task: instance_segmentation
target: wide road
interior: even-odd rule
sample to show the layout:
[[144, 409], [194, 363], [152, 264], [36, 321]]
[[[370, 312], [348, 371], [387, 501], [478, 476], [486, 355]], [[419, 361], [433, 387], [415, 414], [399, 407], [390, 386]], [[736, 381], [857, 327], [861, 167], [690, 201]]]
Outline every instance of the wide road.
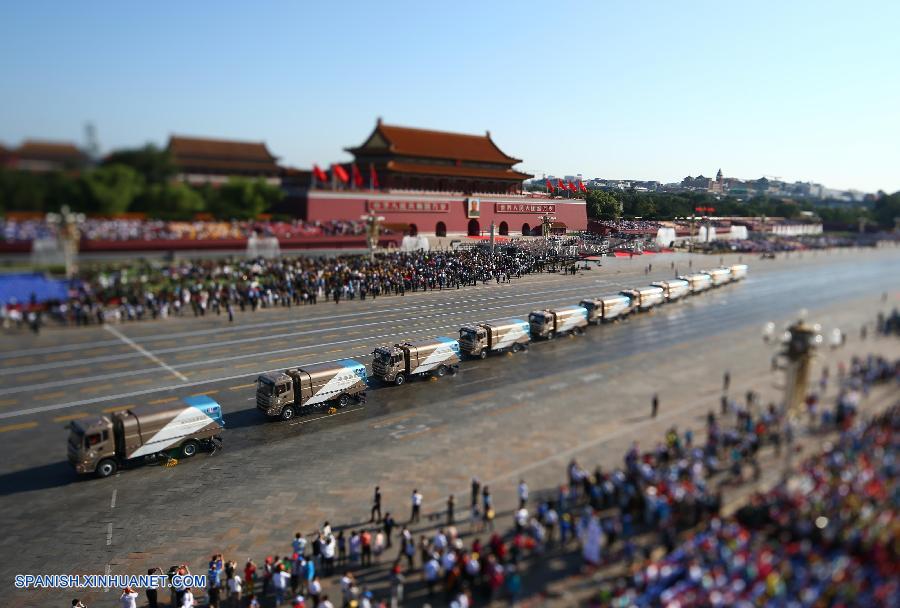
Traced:
[[[742, 366], [741, 354], [766, 321], [786, 322], [802, 308], [850, 324], [870, 319], [881, 294], [900, 292], [900, 249], [793, 254], [771, 262], [744, 255], [751, 267], [748, 279], [637, 317], [628, 322], [589, 329], [585, 336], [536, 345], [526, 353], [464, 363], [458, 376], [370, 390], [367, 405], [301, 417], [289, 423], [266, 422], [254, 408], [254, 378], [262, 371], [351, 357], [366, 361], [375, 345], [406, 339], [453, 335], [464, 322], [526, 316], [532, 309], [564, 304], [673, 276], [672, 261], [683, 271], [717, 264], [717, 258], [677, 255], [614, 260], [574, 277], [546, 274], [499, 285], [352, 302], [239, 314], [232, 326], [225, 316], [147, 321], [106, 328], [52, 329], [39, 334], [5, 334], [0, 347], [0, 522], [7, 533], [0, 543], [0, 555], [17, 557], [2, 566], [4, 580], [19, 571], [139, 573], [148, 563], [166, 567], [176, 559], [195, 560], [210, 550], [270, 553], [288, 542], [296, 527], [307, 532], [324, 519], [346, 522], [349, 514], [363, 515], [371, 486], [378, 483], [390, 491], [385, 502], [406, 514], [406, 493], [425, 476], [426, 502], [435, 506], [447, 492], [465, 490], [467, 478], [477, 471], [487, 479], [512, 479], [582, 443], [582, 430], [596, 442], [647, 422], [634, 409], [632, 396], [646, 403], [654, 390], [666, 396], [667, 385], [721, 377], [717, 358]], [[153, 466], [124, 471], [113, 479], [76, 481], [65, 460], [66, 423], [78, 417], [206, 393], [221, 403], [227, 416], [226, 449], [212, 457], [203, 454], [172, 468]], [[663, 371], [672, 365], [684, 366], [677, 379]], [[636, 370], [645, 370], [643, 379], [630, 378]]]

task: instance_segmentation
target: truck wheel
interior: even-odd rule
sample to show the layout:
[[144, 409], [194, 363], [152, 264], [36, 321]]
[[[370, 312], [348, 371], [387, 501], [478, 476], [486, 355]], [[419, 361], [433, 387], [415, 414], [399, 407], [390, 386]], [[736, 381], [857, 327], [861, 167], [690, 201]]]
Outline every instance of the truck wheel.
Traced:
[[338, 401], [339, 407], [345, 407], [350, 404], [350, 397], [347, 393], [342, 393], [339, 398]]
[[106, 478], [116, 473], [118, 467], [115, 461], [111, 459], [103, 459], [98, 464], [95, 470], [95, 473], [98, 478]]
[[405, 383], [406, 379], [403, 373], [398, 373], [394, 381], [395, 385], [399, 386]]
[[294, 407], [289, 405], [284, 407], [280, 415], [281, 420], [286, 421], [290, 420], [294, 418], [296, 413]]
[[194, 440], [188, 440], [182, 445], [181, 450], [182, 456], [185, 458], [189, 458], [193, 456], [198, 452], [199, 448], [199, 443]]
[[441, 377], [445, 376], [447, 372], [447, 368], [446, 365], [441, 365], [435, 370], [434, 375], [440, 378]]
[[518, 353], [521, 349], [522, 348], [520, 344], [518, 343], [514, 343], [512, 346], [512, 352], [514, 353]]
[[484, 349], [480, 352], [479, 356], [481, 360], [486, 359], [487, 355], [487, 351], [488, 350]]

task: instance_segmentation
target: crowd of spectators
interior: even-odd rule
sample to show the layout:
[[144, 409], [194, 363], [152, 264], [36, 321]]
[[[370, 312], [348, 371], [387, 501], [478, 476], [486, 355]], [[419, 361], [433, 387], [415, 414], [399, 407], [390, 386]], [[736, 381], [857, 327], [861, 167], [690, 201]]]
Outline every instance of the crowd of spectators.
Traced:
[[[254, 234], [261, 236], [274, 236], [280, 239], [314, 236], [356, 235], [365, 234], [365, 223], [357, 221], [336, 220], [309, 222], [300, 220], [286, 221], [171, 221], [160, 220], [87, 218], [79, 226], [82, 239], [86, 241], [126, 241], [211, 240], [246, 239]], [[30, 242], [37, 238], [54, 238], [59, 228], [55, 224], [33, 219], [20, 220], [0, 218], [0, 241], [9, 243]]]
[[313, 305], [324, 301], [359, 300], [426, 290], [456, 289], [481, 282], [508, 282], [523, 275], [556, 267], [549, 254], [536, 253], [521, 247], [505, 246], [497, 248], [493, 257], [487, 247], [445, 252], [402, 252], [379, 254], [372, 258], [360, 255], [263, 259], [239, 259], [130, 264], [86, 271], [71, 285], [68, 299], [64, 301], [3, 303], [4, 325], [20, 324], [27, 313], [64, 324], [79, 325], [190, 315], [227, 314], [231, 319], [236, 309], [254, 311], [263, 308]]
[[647, 220], [640, 220], [619, 219], [615, 220], [596, 220], [594, 224], [599, 227], [607, 234], [613, 236], [643, 234], [651, 234], [655, 235], [657, 231], [662, 225], [658, 222]]
[[788, 482], [756, 496], [733, 517], [710, 521], [662, 558], [651, 562], [600, 595], [599, 603], [611, 606], [791, 606], [895, 606], [900, 593], [897, 514], [897, 459], [900, 454], [900, 408], [895, 407], [867, 424], [847, 427], [837, 442], [803, 463], [799, 473]]

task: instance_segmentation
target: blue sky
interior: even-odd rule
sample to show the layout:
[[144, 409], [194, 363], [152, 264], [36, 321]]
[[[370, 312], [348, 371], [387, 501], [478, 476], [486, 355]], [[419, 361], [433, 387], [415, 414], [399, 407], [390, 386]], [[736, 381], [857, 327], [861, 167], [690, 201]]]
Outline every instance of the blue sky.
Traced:
[[811, 180], [842, 188], [900, 190], [900, 47], [898, 2], [849, 2], [596, 0], [591, 2], [370, 2], [310, 3], [296, 2], [6, 2], [0, 12], [0, 142], [13, 146], [26, 136], [82, 141], [84, 122], [94, 122], [103, 150], [151, 141], [163, 145], [170, 133], [262, 140], [287, 164], [301, 166], [347, 159], [342, 148], [362, 142], [380, 115], [389, 123], [479, 133], [488, 129], [504, 151], [525, 160], [519, 167], [532, 172], [672, 181], [722, 168], [726, 175]]

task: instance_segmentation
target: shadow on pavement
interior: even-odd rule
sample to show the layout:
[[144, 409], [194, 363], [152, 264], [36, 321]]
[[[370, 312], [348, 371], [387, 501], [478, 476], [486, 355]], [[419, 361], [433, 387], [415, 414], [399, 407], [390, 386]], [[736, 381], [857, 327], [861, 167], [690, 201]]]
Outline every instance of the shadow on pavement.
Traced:
[[75, 482], [78, 478], [67, 461], [58, 462], [0, 475], [0, 496], [6, 496], [26, 492], [46, 489], [63, 486]]

